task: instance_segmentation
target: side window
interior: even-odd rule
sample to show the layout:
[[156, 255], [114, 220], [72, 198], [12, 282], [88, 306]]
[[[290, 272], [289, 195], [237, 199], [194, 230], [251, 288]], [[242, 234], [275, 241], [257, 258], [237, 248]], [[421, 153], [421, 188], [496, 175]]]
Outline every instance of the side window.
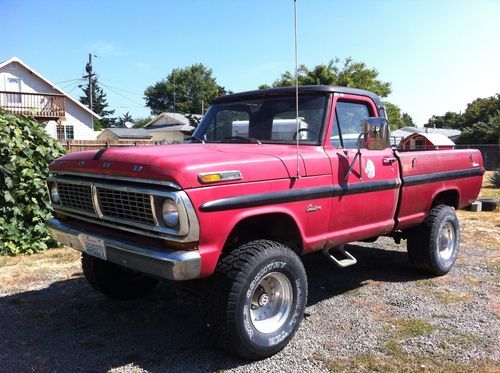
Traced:
[[369, 108], [366, 104], [357, 102], [338, 101], [336, 104], [336, 108], [334, 122], [332, 125], [332, 131], [330, 139], [333, 146], [342, 147], [349, 149], [356, 149], [357, 145], [358, 135], [362, 132], [364, 124], [367, 118], [370, 117], [370, 112]]

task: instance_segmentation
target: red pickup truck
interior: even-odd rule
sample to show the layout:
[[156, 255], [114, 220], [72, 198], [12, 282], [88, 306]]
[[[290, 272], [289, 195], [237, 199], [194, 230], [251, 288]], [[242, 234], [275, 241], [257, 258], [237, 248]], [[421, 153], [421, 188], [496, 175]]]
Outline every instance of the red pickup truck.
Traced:
[[211, 276], [211, 317], [224, 347], [238, 355], [257, 360], [272, 355], [284, 347], [296, 331], [303, 317], [308, 293], [307, 277], [299, 256], [322, 250], [328, 259], [343, 268], [357, 261], [343, 246], [349, 242], [375, 239], [383, 234], [399, 241], [406, 238], [410, 262], [435, 275], [443, 275], [451, 269], [458, 254], [460, 232], [455, 210], [469, 205], [478, 197], [484, 171], [480, 152], [475, 150], [446, 150], [400, 151], [390, 146], [388, 124], [379, 97], [365, 90], [327, 86], [303, 86], [298, 89], [298, 112], [294, 88], [278, 88], [233, 94], [215, 99], [202, 121], [187, 144], [104, 149], [70, 154], [51, 163], [48, 184], [55, 215], [47, 224], [54, 238], [64, 244], [81, 251], [84, 276], [95, 289], [112, 298], [127, 299], [142, 296], [155, 287], [160, 279], [190, 280]]

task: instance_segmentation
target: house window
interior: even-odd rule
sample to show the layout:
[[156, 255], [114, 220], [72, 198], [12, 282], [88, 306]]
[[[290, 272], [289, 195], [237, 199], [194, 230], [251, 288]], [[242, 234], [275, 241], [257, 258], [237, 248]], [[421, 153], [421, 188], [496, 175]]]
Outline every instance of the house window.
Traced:
[[8, 91], [7, 96], [7, 103], [10, 104], [20, 104], [21, 102], [21, 95], [14, 92], [21, 92], [21, 80], [20, 78], [12, 77], [8, 77], [6, 81], [6, 91]]
[[[63, 125], [63, 127], [61, 130], [61, 125], [58, 125], [56, 130], [56, 134], [57, 138], [59, 141], [66, 140], [70, 140], [74, 139], [74, 126], [72, 125]], [[61, 137], [61, 133], [62, 135], [62, 140]]]

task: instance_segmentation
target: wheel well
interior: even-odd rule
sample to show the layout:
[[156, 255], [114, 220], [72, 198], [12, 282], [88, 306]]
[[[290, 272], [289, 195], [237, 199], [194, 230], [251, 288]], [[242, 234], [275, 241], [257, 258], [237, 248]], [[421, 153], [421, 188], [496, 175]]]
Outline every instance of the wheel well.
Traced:
[[459, 203], [459, 194], [457, 190], [447, 190], [439, 193], [434, 199], [431, 208], [435, 206], [440, 204], [444, 204], [453, 207], [457, 210]]
[[293, 218], [283, 213], [270, 214], [253, 216], [241, 221], [235, 226], [229, 235], [224, 245], [223, 252], [228, 252], [236, 248], [244, 243], [258, 239], [267, 239], [285, 244], [298, 254], [302, 251], [302, 240], [300, 232]]

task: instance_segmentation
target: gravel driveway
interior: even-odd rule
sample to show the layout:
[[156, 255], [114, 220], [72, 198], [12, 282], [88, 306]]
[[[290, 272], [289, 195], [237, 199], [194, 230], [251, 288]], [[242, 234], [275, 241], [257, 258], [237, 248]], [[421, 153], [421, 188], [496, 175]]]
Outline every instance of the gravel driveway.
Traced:
[[203, 320], [204, 311], [210, 300], [202, 300], [195, 290], [177, 285], [164, 284], [145, 299], [123, 303], [113, 302], [95, 293], [83, 279], [76, 253], [67, 249], [54, 250], [38, 261], [31, 259], [29, 263], [4, 261], [0, 268], [0, 371], [17, 372], [101, 372], [110, 370], [114, 372], [189, 372], [222, 370], [248, 372], [304, 371], [400, 371], [405, 370], [500, 371], [500, 320], [498, 247], [479, 247], [471, 241], [464, 242], [458, 263], [447, 276], [429, 279], [409, 266], [404, 245], [399, 246], [384, 238], [372, 243], [357, 243], [347, 248], [358, 260], [358, 265], [340, 270], [319, 254], [308, 255], [304, 260], [309, 279], [309, 300], [305, 319], [291, 343], [276, 356], [260, 362], [250, 362], [239, 360], [212, 346], [209, 339], [211, 331]]

